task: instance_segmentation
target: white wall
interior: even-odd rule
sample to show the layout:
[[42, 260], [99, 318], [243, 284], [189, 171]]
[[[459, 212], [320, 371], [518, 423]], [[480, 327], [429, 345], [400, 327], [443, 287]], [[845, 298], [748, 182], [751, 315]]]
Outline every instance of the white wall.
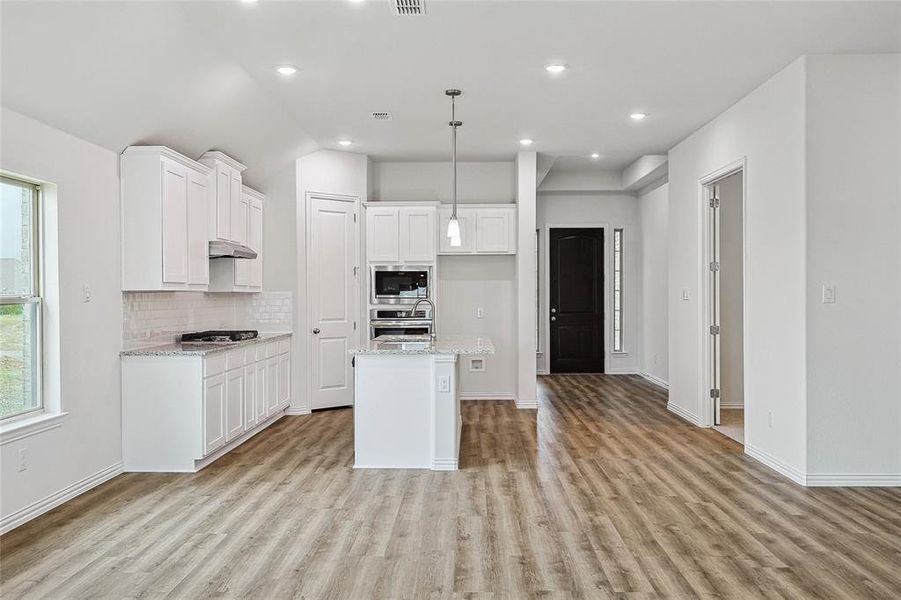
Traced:
[[[464, 397], [513, 398], [516, 394], [516, 283], [515, 258], [511, 256], [441, 256], [438, 260], [438, 315], [440, 332], [489, 335], [495, 345], [496, 353], [485, 360], [485, 372], [469, 372], [469, 360], [464, 357], [460, 374], [460, 389]], [[372, 182], [369, 200], [390, 201], [431, 201], [448, 202], [451, 197], [451, 163], [384, 163], [372, 162], [371, 166]], [[512, 162], [491, 162], [487, 163], [458, 163], [458, 198], [461, 203], [512, 202], [515, 195], [514, 178], [515, 168]], [[484, 311], [482, 320], [475, 317], [478, 307]]]
[[[48, 205], [56, 204], [56, 226], [58, 263], [58, 298], [48, 297], [46, 331], [52, 338], [44, 356], [58, 355], [58, 370], [51, 364], [46, 375], [52, 380], [45, 390], [47, 403], [58, 403], [67, 414], [60, 427], [0, 446], [0, 502], [4, 526], [14, 516], [81, 483], [96, 483], [90, 479], [99, 473], [114, 474], [121, 468], [121, 421], [118, 354], [121, 340], [122, 304], [120, 289], [120, 249], [118, 219], [118, 155], [4, 108], [1, 113], [0, 169], [55, 184], [55, 197], [45, 196]], [[27, 449], [28, 469], [18, 473], [17, 456], [20, 449]], [[91, 303], [82, 302], [82, 284], [91, 286]], [[48, 251], [52, 251], [53, 232], [48, 233]], [[51, 227], [55, 224], [51, 215], [44, 226]]]
[[300, 256], [297, 245], [296, 219], [297, 205], [296, 167], [293, 162], [285, 168], [275, 173], [261, 184], [259, 191], [265, 195], [264, 208], [264, 243], [263, 254], [264, 260], [263, 285], [265, 291], [293, 291], [296, 287], [297, 263]]
[[[387, 162], [373, 163], [370, 201], [431, 201], [450, 202], [452, 198], [452, 170], [450, 162]], [[513, 162], [458, 162], [458, 201], [478, 203], [499, 202], [513, 202], [515, 195], [515, 170]]]
[[[536, 359], [539, 372], [547, 372], [549, 344], [547, 329], [548, 312], [546, 307], [548, 284], [547, 261], [548, 244], [547, 225], [605, 224], [610, 227], [605, 231], [605, 369], [607, 373], [635, 373], [640, 370], [641, 362], [641, 275], [642, 229], [639, 217], [639, 202], [634, 196], [626, 194], [565, 194], [561, 195], [543, 194], [538, 196], [537, 226], [540, 231], [539, 281], [540, 295], [539, 317], [540, 329], [539, 337], [543, 353]], [[612, 276], [613, 270], [612, 231], [616, 228], [624, 228], [624, 287], [623, 291], [624, 345], [625, 353], [612, 354]]]
[[[901, 55], [810, 56], [807, 61], [807, 278], [808, 472], [826, 481], [864, 474], [893, 477], [896, 484], [901, 483], [901, 345], [901, 236], [901, 151]], [[825, 283], [836, 287], [836, 304], [822, 304], [821, 288]]]
[[743, 395], [743, 221], [742, 215], [743, 193], [743, 173], [735, 173], [718, 182], [720, 193], [720, 289], [720, 361], [721, 375], [720, 379], [721, 403], [723, 407], [740, 407], [744, 406]]
[[641, 279], [641, 303], [640, 320], [641, 342], [640, 371], [663, 384], [668, 383], [668, 276], [668, 214], [669, 210], [668, 185], [664, 184], [640, 195], [638, 200], [641, 236], [641, 263], [639, 268]]
[[[806, 241], [805, 179], [805, 58], [800, 58], [677, 146], [669, 152], [669, 372], [671, 409], [700, 424], [710, 409], [708, 383], [703, 376], [706, 319], [701, 304], [705, 273], [703, 248], [701, 178], [736, 161], [746, 159], [747, 259], [745, 312], [748, 330], [754, 333], [747, 341], [746, 400], [746, 449], [797, 477], [806, 467], [806, 365], [805, 300], [807, 293], [805, 270]], [[690, 300], [682, 300], [683, 288]]]
[[[310, 412], [310, 400], [309, 393], [311, 361], [310, 348], [311, 327], [307, 313], [308, 306], [307, 297], [308, 293], [306, 259], [307, 251], [307, 194], [314, 192], [356, 197], [358, 201], [357, 212], [360, 216], [357, 230], [360, 252], [356, 263], [362, 266], [365, 243], [365, 228], [360, 226], [362, 222], [362, 208], [359, 204], [366, 200], [369, 178], [369, 161], [365, 155], [331, 150], [319, 150], [299, 158], [296, 162], [295, 220], [296, 224], [295, 238], [296, 276], [294, 284], [295, 312], [293, 320], [295, 334], [292, 339], [294, 356], [300, 357], [292, 365], [293, 375], [292, 391], [294, 395], [289, 413], [302, 414]], [[365, 322], [366, 281], [361, 275], [358, 298], [359, 310], [358, 321]], [[366, 327], [357, 327], [358, 336], [365, 333]]]

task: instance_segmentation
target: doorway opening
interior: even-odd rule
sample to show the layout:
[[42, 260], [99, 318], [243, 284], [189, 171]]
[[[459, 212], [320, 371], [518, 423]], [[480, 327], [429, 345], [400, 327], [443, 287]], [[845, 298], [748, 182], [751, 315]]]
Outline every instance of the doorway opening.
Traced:
[[548, 238], [549, 254], [549, 293], [548, 297], [550, 357], [549, 373], [603, 373], [605, 369], [604, 334], [604, 227], [593, 228], [550, 228]]
[[709, 328], [711, 424], [715, 430], [744, 445], [745, 433], [744, 351], [744, 170], [738, 169], [705, 184], [708, 216], [708, 324]]

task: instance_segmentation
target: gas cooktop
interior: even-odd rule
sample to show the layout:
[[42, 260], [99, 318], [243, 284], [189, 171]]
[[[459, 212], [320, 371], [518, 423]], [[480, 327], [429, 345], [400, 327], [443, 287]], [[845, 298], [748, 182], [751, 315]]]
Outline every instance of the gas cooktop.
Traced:
[[181, 339], [181, 343], [196, 344], [223, 343], [225, 344], [233, 343], [256, 338], [258, 335], [258, 330], [209, 330], [182, 334]]

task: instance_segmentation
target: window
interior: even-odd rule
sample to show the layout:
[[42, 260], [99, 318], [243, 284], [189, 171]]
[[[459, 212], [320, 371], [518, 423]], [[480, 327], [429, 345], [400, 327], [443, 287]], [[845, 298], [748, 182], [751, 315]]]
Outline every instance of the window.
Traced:
[[613, 282], [614, 286], [613, 295], [613, 352], [623, 352], [623, 238], [623, 229], [614, 229], [613, 236], [613, 247], [614, 273]]
[[0, 176], [0, 419], [6, 419], [42, 410], [40, 382], [40, 353], [42, 305], [39, 286], [39, 265], [38, 206], [40, 190], [35, 184]]

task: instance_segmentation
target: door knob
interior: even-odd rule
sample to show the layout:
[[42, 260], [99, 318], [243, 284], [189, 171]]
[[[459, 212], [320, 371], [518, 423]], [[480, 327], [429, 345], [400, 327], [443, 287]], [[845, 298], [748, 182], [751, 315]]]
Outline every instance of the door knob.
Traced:
[[314, 328], [312, 331], [313, 334], [319, 334], [321, 330], [318, 328]]

